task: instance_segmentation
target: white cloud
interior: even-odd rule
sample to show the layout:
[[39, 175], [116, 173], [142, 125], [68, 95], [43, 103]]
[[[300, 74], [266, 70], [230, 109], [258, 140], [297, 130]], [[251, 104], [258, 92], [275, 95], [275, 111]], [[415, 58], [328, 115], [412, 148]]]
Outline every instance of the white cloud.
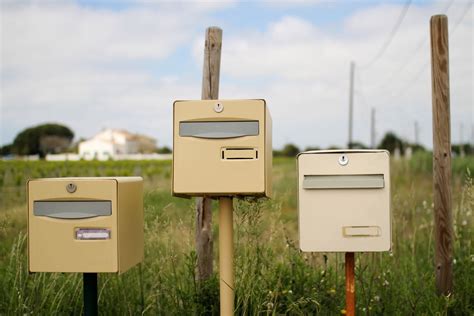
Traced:
[[[174, 99], [200, 98], [200, 87], [204, 28], [217, 19], [213, 13], [236, 5], [231, 1], [200, 3], [141, 2], [116, 10], [93, 7], [82, 7], [66, 1], [48, 5], [43, 4], [23, 5], [11, 4], [2, 6], [1, 91], [0, 143], [9, 141], [21, 128], [47, 121], [59, 121], [71, 126], [78, 136], [89, 136], [103, 127], [122, 127], [157, 137], [160, 143], [171, 144], [171, 104]], [[274, 145], [280, 147], [287, 142], [294, 142], [303, 147], [310, 145], [344, 145], [347, 140], [347, 121], [349, 60], [356, 60], [355, 138], [368, 144], [370, 106], [376, 106], [378, 136], [391, 129], [412, 140], [414, 119], [419, 121], [422, 142], [431, 146], [431, 82], [429, 65], [415, 82], [410, 81], [430, 59], [429, 41], [419, 42], [429, 35], [429, 16], [438, 12], [445, 4], [411, 6], [399, 31], [384, 55], [369, 69], [362, 71], [359, 66], [370, 61], [381, 46], [399, 14], [402, 4], [385, 4], [359, 10], [341, 22], [341, 31], [335, 32], [294, 14], [279, 16], [261, 30], [245, 26], [245, 16], [241, 17], [242, 27], [228, 32], [224, 30], [220, 94], [221, 98], [264, 98], [268, 100], [274, 123]], [[473, 43], [472, 10], [450, 38], [451, 76], [451, 99], [453, 140], [458, 141], [458, 124], [464, 121], [466, 139], [474, 118], [472, 89], [473, 83], [472, 47]], [[466, 5], [452, 5], [448, 13], [452, 25], [457, 19]], [[191, 49], [194, 60], [185, 62], [183, 53]]]
[[[105, 126], [120, 127], [140, 130], [147, 127], [148, 132], [169, 144], [171, 124], [167, 115], [173, 97], [188, 96], [193, 85], [183, 73], [172, 78], [168, 75], [158, 79], [156, 72], [156, 65], [163, 62], [195, 36], [201, 25], [205, 25], [210, 12], [219, 9], [221, 5], [181, 5], [139, 6], [121, 10], [100, 9], [80, 6], [74, 4], [57, 2], [44, 5], [6, 5], [2, 6], [1, 53], [1, 68], [2, 90], [0, 109], [1, 131], [0, 144], [9, 141], [21, 128], [47, 121], [60, 121], [68, 124], [81, 136], [88, 136]], [[200, 89], [196, 88], [191, 95], [198, 95]], [[157, 126], [154, 130], [150, 128], [151, 122]], [[126, 119], [136, 117], [135, 121]]]
[[[224, 37], [225, 49], [223, 53], [223, 73], [222, 77], [238, 78], [240, 91], [249, 89], [270, 100], [270, 104], [275, 123], [276, 143], [281, 146], [288, 139], [304, 146], [312, 144], [326, 146], [333, 144], [344, 146], [347, 141], [349, 60], [356, 60], [356, 90], [354, 120], [354, 138], [368, 144], [370, 137], [370, 107], [376, 107], [378, 136], [392, 129], [413, 142], [413, 127], [415, 119], [419, 122], [422, 142], [430, 147], [432, 142], [431, 133], [431, 81], [429, 64], [415, 82], [411, 79], [419, 73], [422, 66], [430, 62], [429, 39], [429, 17], [439, 12], [440, 4], [429, 6], [411, 6], [401, 27], [383, 56], [368, 69], [357, 67], [372, 60], [389, 33], [401, 9], [401, 5], [378, 5], [357, 12], [344, 21], [344, 33], [331, 34], [320, 29], [313, 23], [295, 16], [283, 18], [269, 25], [265, 31]], [[468, 127], [473, 121], [473, 98], [472, 94], [473, 78], [472, 48], [473, 42], [472, 15], [468, 15], [450, 37], [450, 62], [453, 141], [459, 141], [457, 126], [463, 121], [467, 141]], [[461, 15], [466, 5], [453, 5], [448, 13], [451, 27]], [[254, 86], [255, 78], [261, 78], [264, 82], [257, 90]], [[221, 96], [229, 91], [223, 85]]]

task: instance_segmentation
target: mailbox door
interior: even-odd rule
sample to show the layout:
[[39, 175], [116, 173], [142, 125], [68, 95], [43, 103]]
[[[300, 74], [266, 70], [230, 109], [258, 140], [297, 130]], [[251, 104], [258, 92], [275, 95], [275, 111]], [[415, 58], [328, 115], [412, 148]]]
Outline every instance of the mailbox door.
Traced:
[[[265, 128], [265, 102], [261, 100], [228, 100], [222, 101], [211, 100], [207, 101], [177, 101], [174, 105], [174, 139], [173, 162], [173, 194], [191, 195], [264, 194], [265, 190], [265, 137], [267, 132]], [[215, 112], [215, 106], [218, 101], [223, 107], [222, 112]]]
[[385, 251], [391, 248], [390, 191], [389, 160], [388, 152], [383, 151], [376, 152], [350, 152], [344, 153], [349, 162], [345, 165], [340, 163], [339, 159], [343, 153], [315, 153], [301, 154], [298, 159], [299, 224], [300, 238], [300, 246], [303, 251], [328, 252]]
[[[63, 179], [31, 180], [28, 185], [28, 228], [29, 268], [31, 272], [117, 272], [118, 268], [117, 257], [117, 181], [110, 179], [99, 180]], [[69, 183], [76, 184], [76, 192], [69, 193], [66, 188]]]

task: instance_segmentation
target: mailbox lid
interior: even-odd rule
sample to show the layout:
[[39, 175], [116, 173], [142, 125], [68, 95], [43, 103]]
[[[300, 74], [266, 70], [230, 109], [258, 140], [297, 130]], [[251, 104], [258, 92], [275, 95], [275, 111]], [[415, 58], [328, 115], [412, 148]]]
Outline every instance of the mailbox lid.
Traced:
[[[118, 272], [117, 245], [118, 234], [117, 227], [117, 189], [119, 181], [131, 181], [117, 178], [49, 178], [47, 179], [36, 179], [28, 181], [28, 251], [29, 271], [35, 272]], [[88, 218], [56, 218], [48, 216], [38, 216], [34, 214], [34, 202], [55, 203], [73, 202], [75, 206], [82, 205], [87, 208], [88, 202], [97, 200], [111, 203], [111, 214], [107, 215]], [[98, 240], [82, 240], [77, 237], [77, 230], [89, 230], [110, 231], [110, 238]], [[71, 183], [76, 184], [76, 190], [72, 193], [68, 192], [66, 186]]]
[[[391, 248], [390, 179], [389, 154], [384, 150], [332, 150], [330, 151], [315, 151], [305, 152], [298, 155], [298, 205], [300, 246], [303, 251], [325, 252], [386, 251]], [[345, 155], [348, 161], [347, 165], [340, 165], [339, 160], [341, 155]]]

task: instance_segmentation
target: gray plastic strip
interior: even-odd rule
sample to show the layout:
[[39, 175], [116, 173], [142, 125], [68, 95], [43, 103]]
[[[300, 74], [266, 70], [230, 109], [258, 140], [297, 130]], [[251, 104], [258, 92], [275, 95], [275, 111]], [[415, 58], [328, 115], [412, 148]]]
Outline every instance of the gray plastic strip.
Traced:
[[33, 208], [34, 208], [33, 212], [35, 216], [44, 216], [53, 218], [68, 219], [75, 219], [88, 218], [100, 216], [110, 216], [112, 213], [111, 201], [35, 201]]
[[255, 136], [259, 135], [259, 121], [220, 121], [210, 122], [208, 121], [204, 122], [202, 121], [192, 122], [180, 122], [179, 133], [180, 137], [187, 137], [208, 138], [212, 139], [229, 138], [248, 136]]
[[306, 189], [368, 189], [384, 188], [384, 174], [376, 174], [374, 175], [305, 175], [303, 182], [303, 188]]

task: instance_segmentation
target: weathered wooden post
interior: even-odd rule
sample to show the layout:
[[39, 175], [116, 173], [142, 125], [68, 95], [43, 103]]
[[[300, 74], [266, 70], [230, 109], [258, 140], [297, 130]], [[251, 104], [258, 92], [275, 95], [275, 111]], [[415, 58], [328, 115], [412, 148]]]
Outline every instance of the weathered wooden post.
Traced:
[[436, 284], [438, 294], [447, 295], [452, 292], [453, 279], [452, 272], [453, 246], [453, 233], [451, 187], [451, 146], [450, 123], [450, 102], [449, 77], [448, 16], [442, 15], [431, 16], [430, 26], [431, 35], [432, 92], [433, 124], [433, 179], [434, 185], [433, 193], [435, 224], [435, 262]]
[[[212, 227], [212, 218], [211, 199], [206, 197], [198, 197], [196, 200], [196, 232], [195, 236], [197, 259], [197, 274], [198, 280], [203, 280], [207, 279], [212, 275], [213, 269], [213, 250]], [[222, 30], [217, 27], [209, 27], [206, 31], [203, 68], [202, 91], [201, 99], [206, 100], [218, 99], [219, 91], [219, 85], [220, 65], [222, 41]]]

